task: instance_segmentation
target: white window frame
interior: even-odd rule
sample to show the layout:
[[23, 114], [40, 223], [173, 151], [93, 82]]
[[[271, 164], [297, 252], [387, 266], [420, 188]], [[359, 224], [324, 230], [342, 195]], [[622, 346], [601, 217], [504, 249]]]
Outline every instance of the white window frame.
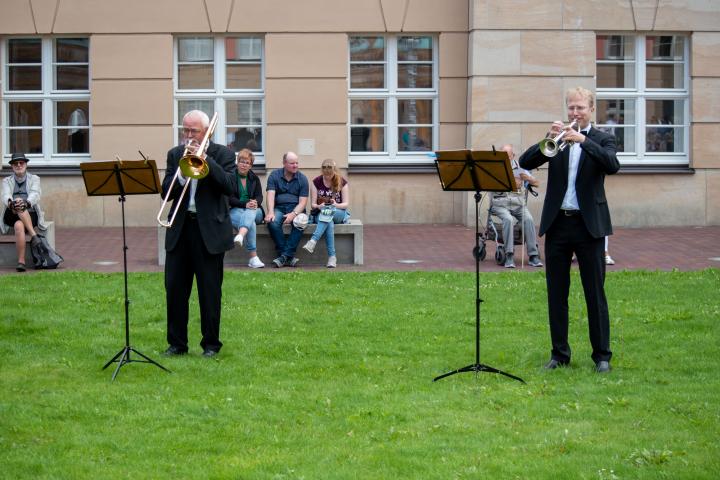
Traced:
[[[90, 63], [62, 63], [62, 65], [88, 65], [88, 90], [59, 90], [55, 88], [56, 72], [57, 63], [54, 58], [55, 41], [64, 38], [85, 38], [89, 41], [88, 45], [90, 49], [90, 37], [81, 35], [46, 36], [28, 35], [14, 35], [0, 39], [0, 63], [2, 67], [2, 119], [0, 123], [2, 128], [3, 164], [7, 163], [11, 157], [9, 131], [16, 129], [42, 129], [42, 154], [24, 152], [34, 167], [51, 166], [76, 166], [80, 163], [89, 160], [92, 149], [91, 141], [92, 122], [90, 116], [90, 90], [91, 68]], [[88, 153], [55, 153], [55, 136], [58, 129], [67, 129], [66, 125], [59, 128], [56, 124], [56, 102], [75, 101], [88, 102], [88, 126], [89, 144]], [[41, 90], [9, 91], [9, 54], [8, 50], [9, 40], [17, 39], [41, 39], [41, 64], [21, 64], [41, 66]], [[10, 127], [9, 122], [10, 117], [9, 103], [22, 102], [42, 102], [42, 127]]]
[[[265, 96], [265, 38], [261, 35], [244, 34], [210, 35], [193, 34], [195, 35], [179, 35], [174, 38], [174, 52], [173, 56], [174, 68], [173, 86], [174, 90], [173, 123], [173, 139], [175, 140], [182, 125], [179, 117], [179, 109], [178, 105], [180, 101], [196, 100], [213, 102], [214, 109], [218, 114], [218, 123], [212, 138], [213, 142], [223, 145], [227, 145], [226, 133], [227, 123], [227, 115], [226, 102], [236, 100], [259, 100], [261, 107], [261, 122], [262, 140], [261, 151], [255, 153], [255, 166], [265, 165], [266, 139]], [[225, 39], [230, 38], [256, 38], [261, 40], [260, 75], [260, 89], [238, 89], [228, 88], [226, 84], [226, 68], [227, 63], [234, 64], [243, 62], [228, 62], [225, 58]], [[179, 42], [180, 38], [206, 38], [213, 39], [213, 87], [208, 89], [179, 89]], [[249, 125], [233, 125], [241, 127]]]
[[[597, 101], [604, 100], [622, 100], [635, 103], [635, 146], [636, 152], [617, 152], [618, 159], [623, 166], [689, 166], [690, 152], [691, 115], [690, 106], [690, 36], [677, 33], [652, 32], [632, 35], [627, 32], [597, 32], [597, 36], [619, 36], [634, 37], [635, 61], [635, 88], [597, 88]], [[684, 123], [681, 125], [682, 129], [684, 152], [646, 152], [646, 100], [680, 100], [684, 102], [683, 111]], [[646, 39], [647, 37], [666, 36], [684, 37], [683, 61], [673, 62], [684, 65], [683, 74], [683, 88], [672, 89], [662, 88], [646, 88], [646, 66], [655, 62], [646, 60]], [[611, 63], [633, 63], [630, 61], [620, 62], [615, 60], [596, 60], [596, 64]], [[598, 127], [611, 127], [611, 125], [598, 125]]]
[[[347, 141], [349, 165], [377, 165], [388, 164], [401, 165], [434, 164], [434, 158], [431, 154], [439, 143], [439, 67], [438, 63], [439, 53], [438, 36], [429, 34], [403, 32], [405, 33], [384, 35], [373, 33], [349, 34], [347, 40], [348, 46], [352, 37], [383, 37], [385, 41], [385, 62], [366, 62], [373, 64], [385, 63], [385, 88], [368, 89], [362, 88], [351, 88], [350, 52], [348, 48], [348, 68], [347, 72], [348, 94]], [[399, 37], [428, 36], [432, 39], [433, 53], [432, 61], [433, 79], [433, 88], [398, 89], [398, 65], [405, 63], [431, 63], [429, 62], [419, 62], [398, 61], [398, 53], [397, 46]], [[352, 100], [385, 100], [385, 152], [351, 152]], [[398, 135], [400, 126], [398, 116], [398, 102], [402, 99], [432, 100], [432, 144], [427, 152], [418, 151], [406, 152], [398, 151]], [[381, 126], [378, 124], [364, 124], [364, 126]], [[425, 127], [425, 124], [418, 124], [417, 127]]]

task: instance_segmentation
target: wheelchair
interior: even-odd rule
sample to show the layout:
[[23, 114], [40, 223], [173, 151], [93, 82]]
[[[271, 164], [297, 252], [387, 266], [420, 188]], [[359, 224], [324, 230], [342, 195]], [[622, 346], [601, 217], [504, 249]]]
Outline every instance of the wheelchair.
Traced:
[[[487, 207], [487, 221], [482, 231], [479, 235], [479, 247], [475, 248], [473, 253], [476, 259], [480, 261], [484, 261], [487, 255], [487, 251], [486, 242], [491, 241], [496, 242], [495, 259], [497, 265], [504, 265], [507, 254], [503, 237], [503, 229], [502, 221], [497, 217], [491, 213], [492, 207], [492, 201]], [[521, 222], [515, 220], [513, 228], [514, 245], [523, 245], [523, 235]], [[539, 195], [530, 185], [525, 189], [524, 196], [524, 202], [527, 206], [528, 193], [536, 197]]]

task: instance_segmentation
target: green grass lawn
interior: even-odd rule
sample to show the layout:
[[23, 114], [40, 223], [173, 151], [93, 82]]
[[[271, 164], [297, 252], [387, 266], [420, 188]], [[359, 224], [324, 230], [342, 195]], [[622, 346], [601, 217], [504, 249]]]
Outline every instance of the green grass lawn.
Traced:
[[173, 371], [169, 374], [148, 363], [123, 365], [115, 382], [110, 381], [115, 366], [100, 369], [124, 344], [123, 275], [68, 272], [0, 276], [2, 311], [0, 327], [0, 479], [196, 478], [201, 479], [397, 479], [512, 478], [553, 479], [718, 478], [720, 471], [720, 269], [693, 272], [612, 272], [607, 279], [614, 370], [608, 375], [594, 374], [579, 276], [573, 273], [570, 334], [574, 355], [571, 367], [546, 373], [540, 367], [550, 357], [544, 273], [506, 272], [481, 275], [481, 362], [526, 379], [527, 385], [493, 373], [462, 373], [432, 383], [435, 376], [475, 362], [475, 275], [451, 272], [382, 273], [226, 271], [221, 336], [225, 346], [217, 359], [202, 358], [196, 300], [191, 311], [189, 356], [165, 359], [165, 306], [162, 274], [129, 274], [131, 345]]

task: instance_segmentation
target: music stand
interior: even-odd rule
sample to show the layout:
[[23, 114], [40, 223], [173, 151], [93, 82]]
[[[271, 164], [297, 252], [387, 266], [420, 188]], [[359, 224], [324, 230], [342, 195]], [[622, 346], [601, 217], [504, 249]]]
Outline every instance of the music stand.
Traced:
[[[80, 166], [88, 196], [96, 196], [119, 195], [122, 215], [124, 284], [125, 304], [125, 345], [114, 357], [103, 366], [103, 370], [117, 360], [118, 365], [112, 376], [113, 382], [123, 364], [134, 362], [151, 363], [166, 371], [171, 371], [130, 346], [129, 319], [128, 279], [127, 264], [127, 250], [125, 224], [125, 195], [157, 194], [160, 190], [160, 185], [158, 171], [154, 160], [118, 161], [94, 162], [81, 163]], [[144, 360], [131, 359], [130, 352], [134, 352]]]
[[482, 301], [479, 288], [480, 237], [478, 221], [479, 213], [479, 206], [482, 196], [481, 191], [502, 192], [515, 191], [517, 188], [507, 152], [502, 150], [497, 152], [493, 146], [493, 151], [477, 151], [463, 150], [435, 152], [437, 171], [444, 191], [475, 191], [475, 211], [476, 229], [474, 255], [476, 263], [476, 331], [475, 342], [476, 346], [475, 363], [469, 365], [435, 377], [433, 382], [460, 372], [486, 372], [500, 374], [519, 381], [525, 383], [520, 377], [501, 371], [493, 367], [480, 363], [480, 305]]

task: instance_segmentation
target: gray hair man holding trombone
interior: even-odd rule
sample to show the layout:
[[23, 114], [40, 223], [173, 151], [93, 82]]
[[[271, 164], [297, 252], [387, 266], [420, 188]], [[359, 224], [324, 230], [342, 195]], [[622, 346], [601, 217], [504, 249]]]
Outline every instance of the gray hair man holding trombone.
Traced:
[[[219, 338], [224, 254], [234, 246], [227, 197], [236, 193], [237, 186], [234, 181], [235, 155], [229, 148], [210, 141], [216, 122], [216, 115], [211, 122], [205, 112], [194, 110], [184, 115], [182, 133], [185, 144], [172, 148], [167, 155], [167, 166], [162, 185], [163, 206], [158, 216], [159, 224], [168, 229], [165, 240], [166, 255], [165, 278], [167, 313], [167, 339], [169, 346], [165, 352], [168, 356], [182, 355], [188, 352], [188, 305], [194, 279], [196, 280], [199, 302], [202, 339], [200, 343], [205, 357], [213, 357], [220, 351], [222, 344]], [[165, 204], [173, 200], [167, 221], [161, 219]]]
[[552, 123], [550, 134], [551, 138], [529, 148], [519, 159], [520, 167], [531, 170], [548, 162], [548, 182], [541, 220], [539, 235], [547, 234], [545, 242], [546, 279], [552, 348], [550, 361], [545, 365], [546, 370], [569, 364], [571, 351], [568, 341], [568, 300], [570, 284], [570, 270], [573, 253], [577, 256], [587, 309], [592, 355], [598, 373], [609, 373], [611, 356], [608, 306], [604, 288], [605, 272], [604, 237], [612, 234], [611, 220], [604, 188], [604, 176], [616, 173], [620, 167], [616, 154], [616, 141], [614, 136], [591, 126], [591, 118], [595, 109], [593, 92], [578, 86], [566, 92], [567, 120], [577, 124], [577, 130], [559, 121]]

